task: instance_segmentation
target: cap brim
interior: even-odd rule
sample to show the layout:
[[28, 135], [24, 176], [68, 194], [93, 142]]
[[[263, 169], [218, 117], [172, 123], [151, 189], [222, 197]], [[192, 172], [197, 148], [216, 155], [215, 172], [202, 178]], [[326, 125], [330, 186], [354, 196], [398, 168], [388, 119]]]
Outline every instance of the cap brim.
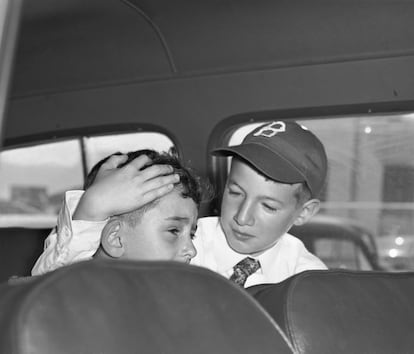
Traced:
[[306, 182], [306, 178], [295, 166], [275, 152], [270, 150], [263, 146], [256, 144], [244, 144], [223, 148], [219, 148], [212, 151], [211, 153], [216, 156], [237, 156], [246, 161], [264, 175], [269, 178], [276, 181], [289, 184], [296, 183]]

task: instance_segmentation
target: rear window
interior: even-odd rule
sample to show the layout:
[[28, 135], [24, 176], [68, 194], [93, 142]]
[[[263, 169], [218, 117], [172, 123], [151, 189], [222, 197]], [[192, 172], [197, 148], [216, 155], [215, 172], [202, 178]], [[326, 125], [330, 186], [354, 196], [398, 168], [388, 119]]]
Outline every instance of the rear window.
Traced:
[[360, 247], [352, 241], [340, 239], [326, 239], [322, 238], [315, 241], [314, 248], [314, 253], [317, 254], [330, 269], [334, 269], [367, 270], [373, 270], [370, 262], [362, 251]]
[[[317, 135], [324, 144], [328, 156], [329, 166], [327, 182], [321, 196], [322, 204], [320, 213], [340, 217], [348, 218], [364, 225], [368, 232], [374, 235], [381, 263], [387, 270], [414, 270], [414, 199], [414, 128], [414, 114], [386, 114], [378, 115], [370, 114], [316, 119], [296, 119], [297, 122], [305, 126]], [[248, 132], [264, 122], [258, 122], [243, 124], [238, 123], [224, 141], [217, 143], [232, 145], [240, 143]], [[361, 232], [361, 238], [366, 241], [365, 235]], [[229, 163], [225, 167], [228, 171]], [[215, 173], [222, 173], [218, 169]]]

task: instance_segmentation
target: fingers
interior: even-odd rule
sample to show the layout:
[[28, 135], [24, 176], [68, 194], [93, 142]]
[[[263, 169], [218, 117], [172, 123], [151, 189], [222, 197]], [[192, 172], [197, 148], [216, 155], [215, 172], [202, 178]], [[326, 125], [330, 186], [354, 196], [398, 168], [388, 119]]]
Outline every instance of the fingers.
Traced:
[[171, 175], [174, 171], [172, 166], [168, 165], [153, 165], [142, 171], [141, 172], [141, 178], [145, 181], [153, 179], [160, 176]]
[[100, 167], [100, 171], [115, 169], [116, 168], [121, 164], [127, 161], [128, 156], [126, 155], [113, 155]]
[[146, 181], [154, 178], [160, 176], [168, 175], [173, 173], [173, 167], [169, 165], [154, 165], [142, 170], [143, 167], [148, 164], [151, 160], [147, 155], [141, 155], [133, 160], [123, 167], [131, 172], [135, 175], [139, 175], [142, 180]]
[[125, 167], [126, 169], [129, 165], [129, 168], [133, 168], [138, 171], [142, 169], [145, 165], [149, 163], [152, 160], [146, 155], [142, 155], [138, 157], [129, 162]]
[[145, 182], [141, 184], [141, 190], [143, 194], [145, 194], [153, 190], [156, 190], [162, 187], [169, 185], [173, 185], [179, 182], [179, 176], [176, 174], [168, 174], [170, 175], [156, 177], [149, 180], [146, 180]]
[[149, 203], [159, 198], [160, 198], [169, 193], [173, 190], [174, 186], [173, 184], [169, 184], [161, 186], [155, 189], [153, 189], [144, 194], [142, 198], [142, 204], [144, 205]]

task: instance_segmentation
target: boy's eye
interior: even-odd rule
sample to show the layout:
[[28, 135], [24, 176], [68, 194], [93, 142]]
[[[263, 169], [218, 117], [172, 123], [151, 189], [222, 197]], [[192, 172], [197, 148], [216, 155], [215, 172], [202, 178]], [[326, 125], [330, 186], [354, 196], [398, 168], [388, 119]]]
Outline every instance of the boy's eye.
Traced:
[[230, 188], [228, 188], [228, 193], [231, 195], [240, 195], [241, 193], [240, 191]]
[[178, 228], [172, 228], [168, 230], [171, 234], [176, 235], [176, 236], [179, 235], [180, 231]]
[[276, 212], [277, 210], [278, 209], [268, 204], [264, 203], [262, 204], [265, 209], [271, 212]]

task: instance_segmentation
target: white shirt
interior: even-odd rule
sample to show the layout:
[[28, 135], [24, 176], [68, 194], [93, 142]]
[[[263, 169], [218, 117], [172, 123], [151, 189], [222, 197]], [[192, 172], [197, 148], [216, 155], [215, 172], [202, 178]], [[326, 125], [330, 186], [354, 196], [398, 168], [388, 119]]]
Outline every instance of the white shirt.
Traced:
[[[63, 205], [58, 217], [58, 224], [45, 241], [45, 249], [32, 270], [32, 275], [39, 275], [76, 262], [90, 259], [95, 253], [99, 247], [102, 230], [108, 220], [96, 222], [72, 220], [73, 213], [84, 191], [68, 191], [65, 195]], [[253, 258], [260, 260], [261, 267], [258, 271], [247, 278], [245, 287], [265, 283], [277, 283], [295, 274], [306, 270], [321, 269], [327, 269], [323, 262], [306, 250], [302, 241], [287, 233], [280, 238], [276, 244], [259, 256]], [[233, 266], [248, 255], [237, 253], [229, 247], [219, 221], [219, 217], [206, 217], [198, 219], [198, 225], [194, 243], [197, 250], [197, 256], [190, 262], [192, 264], [208, 268], [228, 278], [233, 274]]]
[[306, 270], [327, 269], [323, 262], [308, 251], [300, 240], [293, 236], [287, 233], [281, 236], [277, 243], [272, 247], [260, 255], [255, 257], [248, 255], [238, 253], [229, 247], [219, 221], [219, 217], [206, 217], [198, 219], [198, 227], [194, 243], [198, 253], [191, 263], [208, 268], [228, 278], [232, 275], [234, 265], [247, 256], [258, 259], [262, 267], [256, 272], [248, 277], [244, 287], [266, 283], [277, 283], [295, 274]]
[[54, 270], [63, 266], [77, 262], [91, 259], [96, 252], [100, 245], [101, 233], [107, 221], [107, 220], [97, 222], [72, 220], [73, 213], [84, 191], [66, 191], [62, 207], [59, 213], [57, 221], [57, 225], [51, 232], [45, 241], [44, 247], [44, 251], [35, 264], [32, 270], [32, 275], [40, 275]]

